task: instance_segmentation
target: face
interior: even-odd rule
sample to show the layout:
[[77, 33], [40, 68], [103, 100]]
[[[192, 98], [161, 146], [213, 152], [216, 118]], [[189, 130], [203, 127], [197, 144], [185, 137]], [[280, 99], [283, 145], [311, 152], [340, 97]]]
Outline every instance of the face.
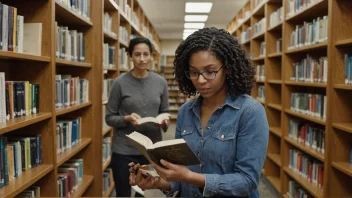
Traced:
[[136, 45], [135, 44], [132, 54], [132, 59], [134, 66], [135, 70], [136, 69], [144, 70], [148, 68], [149, 63], [151, 59], [151, 55], [150, 50], [147, 44], [143, 43], [141, 43]]
[[[191, 55], [189, 64], [190, 68], [189, 69], [191, 74], [196, 74], [196, 72], [205, 72], [201, 75], [199, 75], [198, 79], [191, 79], [192, 83], [203, 98], [215, 97], [219, 94], [223, 94], [226, 93], [225, 84], [225, 75], [224, 68], [221, 68], [223, 63], [208, 51], [201, 51]], [[217, 76], [213, 79], [206, 79], [203, 75], [208, 76], [214, 75], [215, 72]]]

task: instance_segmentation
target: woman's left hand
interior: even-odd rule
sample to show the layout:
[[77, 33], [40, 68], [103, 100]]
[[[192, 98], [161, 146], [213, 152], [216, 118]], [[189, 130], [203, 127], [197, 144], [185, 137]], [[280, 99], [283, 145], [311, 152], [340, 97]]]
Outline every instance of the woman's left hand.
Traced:
[[160, 160], [161, 164], [167, 168], [164, 168], [160, 166], [155, 163], [152, 163], [152, 165], [156, 171], [157, 171], [160, 176], [161, 177], [167, 181], [185, 182], [191, 177], [192, 173], [186, 166], [173, 164], [167, 161], [163, 160]]

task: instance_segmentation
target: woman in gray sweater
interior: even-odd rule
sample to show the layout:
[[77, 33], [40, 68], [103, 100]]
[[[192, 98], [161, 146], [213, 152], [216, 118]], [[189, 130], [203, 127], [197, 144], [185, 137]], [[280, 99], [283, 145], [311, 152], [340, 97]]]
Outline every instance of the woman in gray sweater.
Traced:
[[149, 164], [148, 160], [136, 149], [126, 137], [126, 134], [137, 131], [149, 137], [153, 142], [162, 141], [161, 127], [165, 132], [169, 123], [166, 119], [160, 126], [150, 123], [138, 125], [136, 120], [142, 117], [155, 117], [162, 113], [169, 112], [168, 93], [168, 87], [165, 79], [161, 76], [152, 72], [147, 69], [151, 61], [152, 45], [150, 41], [145, 38], [138, 37], [131, 40], [129, 46], [128, 51], [129, 55], [132, 59], [134, 65], [134, 69], [121, 76], [114, 80], [110, 93], [109, 100], [107, 106], [105, 119], [107, 124], [115, 129], [112, 141], [112, 157], [111, 164], [117, 197], [129, 197], [131, 193], [131, 187], [129, 184], [129, 163], [134, 162], [142, 164]]

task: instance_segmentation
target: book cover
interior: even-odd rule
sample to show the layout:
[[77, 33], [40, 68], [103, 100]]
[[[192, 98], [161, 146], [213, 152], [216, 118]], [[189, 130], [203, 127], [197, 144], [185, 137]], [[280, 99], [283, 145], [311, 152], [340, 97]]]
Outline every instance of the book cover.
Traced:
[[134, 145], [148, 160], [156, 163], [161, 166], [160, 160], [163, 159], [174, 164], [184, 165], [186, 166], [200, 164], [199, 160], [184, 139], [178, 139], [161, 141], [154, 144], [148, 137], [142, 134], [135, 131], [127, 136], [129, 140], [131, 140]]

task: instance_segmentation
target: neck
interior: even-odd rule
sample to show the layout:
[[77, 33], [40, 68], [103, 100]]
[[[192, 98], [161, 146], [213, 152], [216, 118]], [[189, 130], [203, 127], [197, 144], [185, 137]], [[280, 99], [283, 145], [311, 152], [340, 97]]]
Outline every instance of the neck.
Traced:
[[209, 108], [217, 108], [225, 102], [227, 95], [225, 91], [219, 93], [215, 96], [217, 97], [207, 98], [203, 98], [202, 105]]
[[148, 75], [148, 71], [144, 69], [142, 70], [134, 68], [132, 71], [132, 75], [137, 78], [143, 78], [147, 76]]

